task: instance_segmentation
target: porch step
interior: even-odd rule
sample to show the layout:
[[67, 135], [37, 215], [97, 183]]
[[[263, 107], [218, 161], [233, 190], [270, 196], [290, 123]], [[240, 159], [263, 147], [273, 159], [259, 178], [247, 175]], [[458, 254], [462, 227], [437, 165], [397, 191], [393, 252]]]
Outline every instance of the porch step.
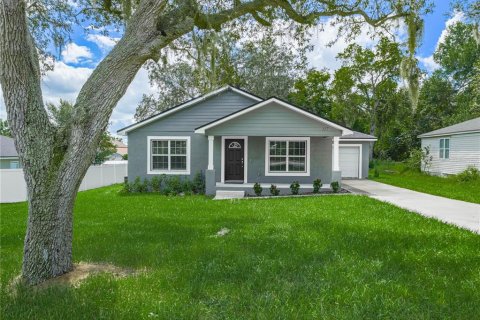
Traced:
[[244, 198], [245, 196], [245, 191], [225, 190], [217, 190], [216, 193], [215, 200], [230, 199], [235, 199]]

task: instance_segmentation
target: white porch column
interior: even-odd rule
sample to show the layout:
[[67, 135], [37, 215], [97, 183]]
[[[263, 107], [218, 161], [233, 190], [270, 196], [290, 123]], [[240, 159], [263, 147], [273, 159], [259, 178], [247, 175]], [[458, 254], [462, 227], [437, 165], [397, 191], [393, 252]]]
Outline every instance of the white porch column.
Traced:
[[213, 170], [214, 168], [214, 162], [213, 158], [214, 150], [214, 136], [208, 136], [208, 170]]
[[338, 136], [333, 138], [333, 171], [340, 171], [339, 164], [339, 138]]

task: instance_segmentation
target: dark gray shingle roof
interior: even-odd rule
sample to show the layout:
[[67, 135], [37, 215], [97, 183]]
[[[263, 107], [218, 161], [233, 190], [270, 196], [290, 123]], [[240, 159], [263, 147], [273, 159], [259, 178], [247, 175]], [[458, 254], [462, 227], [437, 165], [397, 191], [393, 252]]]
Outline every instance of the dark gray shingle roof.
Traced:
[[4, 136], [0, 136], [0, 157], [17, 157], [18, 155], [14, 144], [14, 140], [12, 138]]
[[422, 134], [418, 136], [419, 138], [433, 136], [441, 135], [445, 135], [463, 132], [465, 132], [480, 131], [480, 117], [479, 117], [467, 121], [450, 126], [429, 132]]
[[355, 131], [353, 131], [353, 134], [345, 135], [340, 137], [340, 140], [345, 139], [376, 139], [376, 137], [371, 135], [370, 135]]

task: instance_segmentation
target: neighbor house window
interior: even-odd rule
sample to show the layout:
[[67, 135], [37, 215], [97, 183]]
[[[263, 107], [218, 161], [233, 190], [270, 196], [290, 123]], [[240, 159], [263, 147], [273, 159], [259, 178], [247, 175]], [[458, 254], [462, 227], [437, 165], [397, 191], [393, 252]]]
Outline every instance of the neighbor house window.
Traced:
[[19, 161], [11, 161], [10, 164], [10, 169], [17, 169], [21, 166], [19, 166]]
[[149, 147], [149, 161], [148, 165], [150, 174], [160, 173], [173, 174], [189, 174], [190, 168], [189, 164], [190, 152], [190, 137], [148, 137]]
[[309, 175], [309, 138], [286, 138], [282, 137], [276, 138], [266, 138], [266, 175]]
[[442, 159], [449, 159], [450, 143], [449, 144], [450, 139], [448, 138], [441, 138], [440, 141], [439, 153], [439, 157]]

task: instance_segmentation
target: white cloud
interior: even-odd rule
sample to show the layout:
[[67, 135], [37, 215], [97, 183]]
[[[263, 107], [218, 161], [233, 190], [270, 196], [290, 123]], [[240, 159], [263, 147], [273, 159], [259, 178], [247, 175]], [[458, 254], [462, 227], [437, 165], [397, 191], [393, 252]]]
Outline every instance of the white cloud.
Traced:
[[64, 62], [69, 63], [77, 63], [91, 59], [93, 55], [89, 48], [85, 46], [80, 46], [74, 43], [69, 43], [63, 51], [61, 52], [62, 56]]
[[445, 22], [445, 27], [440, 36], [437, 42], [435, 50], [436, 50], [441, 42], [442, 44], [448, 34], [448, 28], [456, 23], [464, 20], [464, 16], [463, 12], [456, 11], [453, 16]]
[[417, 58], [427, 71], [428, 72], [430, 73], [434, 71], [440, 67], [439, 64], [434, 61], [433, 56], [434, 55], [429, 55], [431, 56], [425, 57], [418, 56]]
[[[93, 68], [76, 67], [70, 66], [62, 62], [56, 62], [54, 70], [47, 73], [42, 80], [42, 87], [44, 102], [58, 103], [60, 99], [75, 102], [77, 95], [85, 82], [93, 71]], [[149, 94], [154, 92], [154, 89], [150, 86], [148, 78], [148, 72], [142, 67], [128, 88], [124, 96], [119, 102], [114, 110], [110, 120], [111, 124], [109, 127], [110, 132], [114, 134], [119, 129], [134, 122], [133, 118], [136, 108], [144, 93]], [[0, 118], [6, 119], [6, 111], [3, 97], [0, 90]]]
[[[307, 57], [309, 61], [310, 66], [319, 69], [325, 68], [333, 71], [337, 69], [341, 66], [341, 62], [336, 57], [340, 52], [344, 51], [351, 42], [349, 42], [343, 37], [336, 39], [339, 32], [338, 27], [331, 24], [332, 19], [328, 19], [323, 27], [315, 27], [310, 30], [311, 34], [310, 41], [314, 47], [312, 51], [308, 53]], [[365, 28], [355, 39], [353, 42], [365, 47], [372, 47], [377, 41], [368, 34], [368, 28]], [[328, 45], [333, 42], [333, 45]]]
[[91, 34], [87, 35], [87, 40], [92, 42], [94, 43], [104, 52], [108, 51], [115, 46], [115, 45], [119, 40], [119, 38], [114, 38], [102, 35], [96, 34]]

